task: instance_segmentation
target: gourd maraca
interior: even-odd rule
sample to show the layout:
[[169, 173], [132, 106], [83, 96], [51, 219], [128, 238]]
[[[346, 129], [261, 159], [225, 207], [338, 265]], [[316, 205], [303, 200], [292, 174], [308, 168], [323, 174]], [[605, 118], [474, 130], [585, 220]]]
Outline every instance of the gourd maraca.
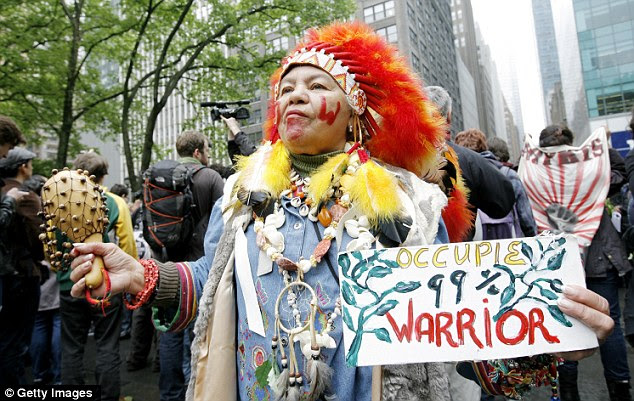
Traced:
[[[43, 213], [47, 222], [41, 226], [47, 233], [40, 235], [40, 239], [44, 242], [52, 267], [58, 269], [71, 258], [67, 251], [72, 248], [72, 243], [87, 242], [102, 242], [102, 234], [108, 223], [108, 211], [106, 207], [102, 188], [94, 182], [94, 176], [89, 176], [88, 171], [78, 170], [70, 170], [66, 168], [62, 171], [52, 170], [53, 175], [44, 185], [42, 189]], [[103, 259], [99, 256], [95, 256], [92, 265], [91, 270], [85, 277], [86, 286], [91, 289], [99, 287], [103, 280]], [[62, 250], [57, 246], [58, 234], [63, 239]]]

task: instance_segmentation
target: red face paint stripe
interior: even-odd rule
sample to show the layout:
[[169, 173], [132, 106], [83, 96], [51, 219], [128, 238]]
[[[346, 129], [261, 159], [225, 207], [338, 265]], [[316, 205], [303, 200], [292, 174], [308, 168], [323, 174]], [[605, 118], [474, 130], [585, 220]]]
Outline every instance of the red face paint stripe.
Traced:
[[321, 107], [320, 112], [318, 118], [321, 120], [325, 121], [328, 125], [332, 125], [334, 122], [340, 110], [341, 106], [339, 102], [337, 102], [337, 108], [335, 112], [331, 111], [327, 112], [326, 109], [326, 99], [322, 95], [321, 100]]

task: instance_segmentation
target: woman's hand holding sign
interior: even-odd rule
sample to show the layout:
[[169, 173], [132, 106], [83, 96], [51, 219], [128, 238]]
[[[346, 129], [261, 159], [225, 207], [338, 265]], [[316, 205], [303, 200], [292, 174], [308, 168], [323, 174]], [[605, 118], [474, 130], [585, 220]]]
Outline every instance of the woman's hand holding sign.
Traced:
[[[614, 326], [614, 322], [609, 313], [609, 304], [607, 300], [598, 294], [580, 286], [574, 285], [566, 285], [563, 292], [565, 297], [559, 298], [558, 305], [562, 312], [571, 317], [576, 318], [594, 331], [600, 344], [611, 334]], [[558, 356], [568, 360], [580, 360], [593, 354], [597, 348], [592, 349], [574, 351], [555, 354]]]

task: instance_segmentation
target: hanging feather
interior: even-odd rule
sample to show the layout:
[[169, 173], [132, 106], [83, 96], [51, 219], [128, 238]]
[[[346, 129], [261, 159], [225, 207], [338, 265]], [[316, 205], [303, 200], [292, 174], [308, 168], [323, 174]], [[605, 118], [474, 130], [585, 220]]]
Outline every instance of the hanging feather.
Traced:
[[252, 207], [254, 212], [260, 217], [264, 217], [273, 211], [274, 201], [282, 190], [286, 189], [290, 184], [289, 174], [290, 168], [290, 160], [286, 149], [280, 141], [273, 146], [269, 143], [264, 144], [251, 156], [238, 158], [236, 167], [240, 174], [234, 188], [235, 194], [240, 202], [244, 205]]
[[408, 216], [401, 217], [396, 215], [392, 220], [383, 220], [379, 221], [378, 228], [380, 232], [379, 237], [379, 241], [386, 247], [399, 247], [406, 239], [408, 234], [411, 229], [413, 222], [412, 218]]
[[338, 180], [345, 171], [348, 159], [348, 154], [342, 153], [331, 157], [316, 170], [310, 177], [309, 195], [315, 203], [319, 203], [326, 198], [328, 190], [331, 188], [332, 184]]
[[279, 141], [273, 145], [267, 167], [264, 171], [263, 176], [263, 180], [265, 184], [269, 189], [275, 198], [277, 198], [281, 192], [289, 188], [291, 183], [290, 178], [291, 162], [288, 150], [281, 141]]
[[301, 392], [300, 391], [300, 386], [297, 384], [293, 384], [295, 385], [291, 385], [289, 389], [286, 397], [286, 401], [299, 401], [300, 399]]
[[276, 379], [274, 383], [270, 386], [274, 393], [276, 401], [287, 401], [287, 394], [289, 386], [289, 373], [290, 373], [288, 368], [284, 367], [279, 375]]
[[358, 168], [350, 187], [350, 194], [353, 202], [361, 208], [361, 214], [366, 215], [372, 224], [376, 225], [379, 220], [388, 220], [397, 215], [400, 211], [400, 201], [398, 197], [398, 181], [394, 176], [371, 159]]
[[324, 392], [330, 390], [332, 382], [333, 369], [320, 359], [316, 359], [310, 358], [307, 364], [307, 369], [310, 382], [310, 389], [307, 401], [313, 401], [318, 400]]

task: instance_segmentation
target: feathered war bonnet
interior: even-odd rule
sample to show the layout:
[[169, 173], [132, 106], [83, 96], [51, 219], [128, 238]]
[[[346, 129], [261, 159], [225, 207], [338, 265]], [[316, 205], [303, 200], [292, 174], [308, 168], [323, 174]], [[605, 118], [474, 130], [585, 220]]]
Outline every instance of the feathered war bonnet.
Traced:
[[423, 177], [434, 174], [438, 167], [439, 149], [444, 141], [445, 121], [430, 111], [434, 107], [427, 99], [423, 91], [423, 85], [394, 47], [390, 45], [367, 25], [359, 22], [333, 23], [322, 28], [309, 30], [304, 39], [291, 54], [282, 61], [282, 65], [271, 77], [272, 92], [267, 119], [264, 125], [265, 138], [274, 143], [279, 140], [275, 104], [279, 82], [286, 71], [293, 65], [309, 65], [317, 67], [330, 74], [347, 96], [349, 104], [358, 116], [366, 140], [363, 144], [371, 156], [389, 164], [403, 168]]

